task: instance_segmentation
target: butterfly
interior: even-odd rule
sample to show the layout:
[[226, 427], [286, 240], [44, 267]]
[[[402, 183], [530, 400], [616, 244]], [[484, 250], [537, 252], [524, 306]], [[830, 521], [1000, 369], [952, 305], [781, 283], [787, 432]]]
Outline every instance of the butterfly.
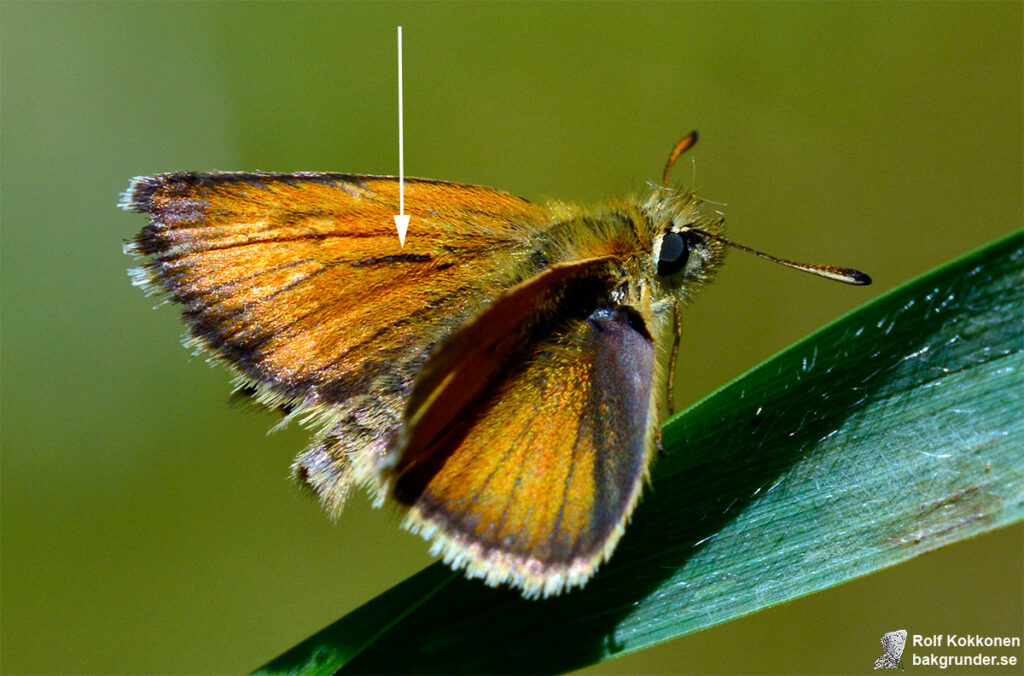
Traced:
[[[126, 210], [148, 214], [149, 222], [124, 248], [143, 262], [131, 272], [136, 285], [180, 304], [189, 345], [231, 370], [238, 391], [313, 428], [313, 442], [294, 460], [293, 473], [337, 517], [355, 487], [366, 489], [378, 506], [390, 497], [404, 512], [403, 526], [432, 541], [431, 553], [489, 585], [511, 584], [528, 597], [548, 596], [585, 583], [614, 550], [637, 503], [660, 442], [660, 421], [669, 413], [682, 304], [713, 277], [727, 245], [849, 284], [868, 284], [868, 276], [856, 270], [777, 259], [723, 238], [723, 220], [690, 191], [666, 187], [672, 164], [697, 140], [694, 131], [673, 148], [661, 182], [643, 199], [616, 200], [594, 209], [563, 203], [540, 205], [493, 188], [430, 180], [333, 173], [174, 173], [135, 178], [120, 202]], [[411, 216], [408, 239], [400, 245], [393, 222], [404, 189], [405, 213]]]
[[885, 653], [877, 659], [874, 665], [874, 669], [894, 669], [899, 668], [902, 672], [904, 669], [901, 659], [905, 646], [907, 635], [907, 630], [900, 630], [886, 633], [881, 639]]

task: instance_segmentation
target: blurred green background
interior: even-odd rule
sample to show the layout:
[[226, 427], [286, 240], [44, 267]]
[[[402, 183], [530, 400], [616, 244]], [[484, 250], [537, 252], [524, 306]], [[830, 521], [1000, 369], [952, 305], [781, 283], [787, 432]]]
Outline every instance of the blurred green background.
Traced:
[[[737, 253], [687, 314], [678, 381], [678, 402], [688, 404], [831, 319], [925, 270], [1022, 226], [1022, 4], [866, 4], [4, 3], [0, 5], [0, 221], [2, 225], [2, 668], [5, 673], [226, 673], [250, 670], [429, 563], [425, 542], [398, 529], [392, 516], [357, 497], [336, 525], [286, 478], [291, 457], [306, 444], [301, 428], [265, 436], [276, 417], [230, 408], [228, 377], [181, 349], [178, 314], [131, 288], [120, 243], [144, 226], [144, 218], [114, 208], [132, 176], [179, 170], [321, 170], [397, 173], [395, 26], [405, 26], [406, 172], [413, 175], [497, 186], [524, 196], [589, 202], [644, 191], [679, 136], [698, 127], [703, 139], [675, 175], [722, 205], [734, 239], [785, 256], [860, 267], [876, 279], [866, 290], [825, 282]], [[879, 654], [881, 633], [905, 627], [912, 633], [1024, 634], [1024, 529], [1016, 525], [849, 584], [593, 668], [592, 673], [865, 673]]]

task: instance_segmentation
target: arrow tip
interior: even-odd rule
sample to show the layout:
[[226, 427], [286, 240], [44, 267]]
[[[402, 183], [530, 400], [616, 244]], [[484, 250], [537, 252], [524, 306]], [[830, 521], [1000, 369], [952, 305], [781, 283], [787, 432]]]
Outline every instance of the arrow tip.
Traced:
[[410, 216], [408, 215], [394, 215], [394, 218], [401, 246], [404, 248], [404, 242], [408, 227]]

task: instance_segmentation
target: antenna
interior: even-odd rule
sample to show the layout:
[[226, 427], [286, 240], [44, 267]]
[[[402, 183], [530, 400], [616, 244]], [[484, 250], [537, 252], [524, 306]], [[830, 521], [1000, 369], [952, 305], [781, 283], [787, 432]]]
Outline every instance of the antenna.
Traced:
[[707, 238], [735, 248], [740, 249], [782, 265], [829, 279], [853, 285], [870, 285], [872, 280], [869, 275], [855, 269], [825, 264], [803, 263], [787, 259], [780, 258], [752, 248], [736, 243], [717, 235], [695, 228], [689, 228], [689, 231], [698, 233]]
[[[695, 228], [687, 228], [692, 232], [696, 232], [709, 239], [717, 241], [725, 245], [740, 249], [782, 265], [829, 279], [853, 285], [869, 285], [872, 280], [868, 275], [855, 269], [823, 264], [803, 263], [770, 255], [764, 252], [736, 243], [717, 235]], [[667, 186], [669, 173], [680, 156], [695, 144], [698, 138], [696, 129], [678, 142], [671, 152], [665, 167], [662, 179], [662, 186]]]
[[673, 149], [670, 155], [663, 173], [662, 182], [662, 186], [667, 186], [668, 182], [668, 176], [676, 161], [682, 154], [696, 143], [698, 139], [698, 134], [696, 130], [679, 141]]

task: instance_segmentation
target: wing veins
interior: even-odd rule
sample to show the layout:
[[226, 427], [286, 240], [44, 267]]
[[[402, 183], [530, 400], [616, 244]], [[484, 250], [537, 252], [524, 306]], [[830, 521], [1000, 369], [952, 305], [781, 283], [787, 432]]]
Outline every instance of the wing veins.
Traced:
[[[473, 497], [476, 499], [482, 494], [484, 489], [496, 475], [501, 467], [508, 458], [514, 453], [515, 445], [510, 445], [503, 457], [501, 462], [496, 464], [495, 468], [488, 477], [481, 488], [477, 490]], [[506, 501], [498, 521], [499, 526], [498, 531], [499, 534], [505, 523], [505, 518], [511, 505], [515, 495], [515, 488], [517, 488], [521, 480], [521, 472], [520, 472]], [[516, 442], [522, 442], [529, 428], [525, 426], [516, 437]], [[525, 465], [525, 463], [521, 463], [520, 471]]]
[[[254, 280], [264, 275], [271, 274], [309, 263], [320, 263], [314, 259], [306, 258], [280, 264], [271, 268], [264, 269], [227, 282], [212, 284], [209, 290], [201, 292], [190, 292], [186, 295], [195, 297], [196, 304], [190, 308], [201, 312], [216, 303], [221, 303], [227, 299], [215, 296], [217, 291], [232, 289], [240, 285]], [[212, 274], [196, 276], [196, 281], [211, 278]], [[186, 283], [184, 287], [190, 285]]]

